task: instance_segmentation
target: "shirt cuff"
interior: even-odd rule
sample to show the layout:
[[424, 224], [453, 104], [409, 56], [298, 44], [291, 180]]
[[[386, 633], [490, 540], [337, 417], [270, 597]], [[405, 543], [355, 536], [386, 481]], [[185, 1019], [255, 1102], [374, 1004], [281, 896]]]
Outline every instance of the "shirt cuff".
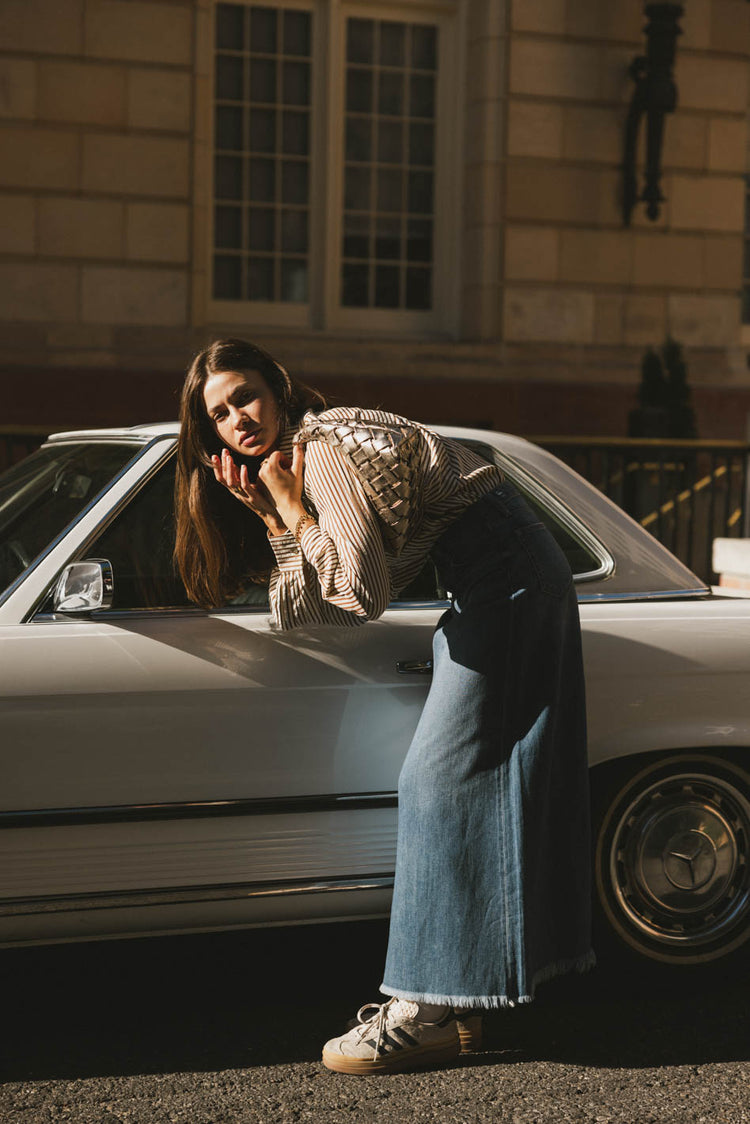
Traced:
[[282, 536], [272, 536], [269, 531], [268, 538], [280, 570], [286, 570], [299, 569], [302, 558], [301, 550], [291, 531], [287, 530]]

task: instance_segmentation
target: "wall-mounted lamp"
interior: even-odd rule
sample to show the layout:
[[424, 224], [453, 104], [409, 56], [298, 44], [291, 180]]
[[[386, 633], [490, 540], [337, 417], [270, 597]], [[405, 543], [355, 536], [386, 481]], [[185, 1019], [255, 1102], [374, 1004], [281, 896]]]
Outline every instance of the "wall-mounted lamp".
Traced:
[[[628, 71], [636, 83], [626, 122], [623, 168], [623, 193], [622, 200], [624, 225], [629, 226], [633, 209], [638, 201], [645, 201], [647, 217], [654, 222], [659, 217], [659, 204], [665, 199], [660, 190], [661, 156], [665, 115], [674, 111], [677, 103], [677, 89], [672, 75], [677, 37], [681, 34], [679, 20], [683, 13], [683, 5], [678, 3], [649, 3], [644, 6], [648, 22], [645, 29], [647, 42], [645, 55], [636, 56]], [[639, 124], [645, 113], [647, 122], [645, 184], [642, 194], [638, 194], [636, 174], [636, 155]]]

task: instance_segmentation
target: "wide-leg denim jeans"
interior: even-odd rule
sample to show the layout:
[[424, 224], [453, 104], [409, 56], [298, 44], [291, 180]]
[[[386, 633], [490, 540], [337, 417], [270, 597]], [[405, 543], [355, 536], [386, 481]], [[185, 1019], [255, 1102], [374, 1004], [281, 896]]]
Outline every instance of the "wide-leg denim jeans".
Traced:
[[505, 483], [471, 507], [439, 538], [432, 555], [452, 600], [434, 635], [432, 686], [399, 779], [399, 825], [396, 875], [383, 991], [388, 996], [465, 1006], [497, 1007], [532, 1001], [537, 983], [562, 972], [590, 967], [590, 855], [584, 688], [578, 608], [570, 569], [555, 540], [511, 484]]

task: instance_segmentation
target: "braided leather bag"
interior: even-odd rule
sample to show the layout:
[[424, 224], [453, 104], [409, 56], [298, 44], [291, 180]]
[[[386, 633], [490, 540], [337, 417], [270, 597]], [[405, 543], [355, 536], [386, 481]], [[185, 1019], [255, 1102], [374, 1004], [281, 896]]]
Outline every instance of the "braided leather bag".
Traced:
[[395, 424], [374, 423], [364, 419], [358, 411], [352, 411], [351, 419], [344, 421], [331, 421], [310, 412], [306, 415], [295, 439], [297, 443], [320, 441], [341, 449], [346, 455], [346, 462], [359, 480], [368, 499], [382, 523], [385, 541], [393, 553], [399, 555], [406, 541], [410, 522], [418, 513], [419, 491], [416, 485], [420, 455], [418, 430], [407, 423]]

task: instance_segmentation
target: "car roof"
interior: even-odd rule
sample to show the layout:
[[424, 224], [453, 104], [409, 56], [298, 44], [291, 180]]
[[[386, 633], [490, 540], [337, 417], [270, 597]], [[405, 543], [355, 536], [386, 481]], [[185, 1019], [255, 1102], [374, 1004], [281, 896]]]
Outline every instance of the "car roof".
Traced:
[[[77, 440], [94, 438], [134, 438], [149, 440], [161, 437], [176, 437], [180, 430], [180, 422], [172, 421], [146, 423], [125, 427], [91, 428], [61, 431], [50, 434], [47, 441]], [[475, 429], [466, 427], [448, 426], [438, 423], [424, 422], [428, 427], [437, 429], [445, 435], [486, 441], [489, 431], [484, 429]], [[530, 443], [523, 438], [498, 431], [491, 431], [514, 443], [519, 442], [526, 446]]]
[[91, 428], [70, 430], [55, 432], [48, 436], [47, 441], [82, 440], [94, 438], [139, 438], [145, 440], [150, 440], [160, 437], [176, 437], [180, 430], [180, 423], [176, 421], [171, 422], [147, 423], [126, 427]]

